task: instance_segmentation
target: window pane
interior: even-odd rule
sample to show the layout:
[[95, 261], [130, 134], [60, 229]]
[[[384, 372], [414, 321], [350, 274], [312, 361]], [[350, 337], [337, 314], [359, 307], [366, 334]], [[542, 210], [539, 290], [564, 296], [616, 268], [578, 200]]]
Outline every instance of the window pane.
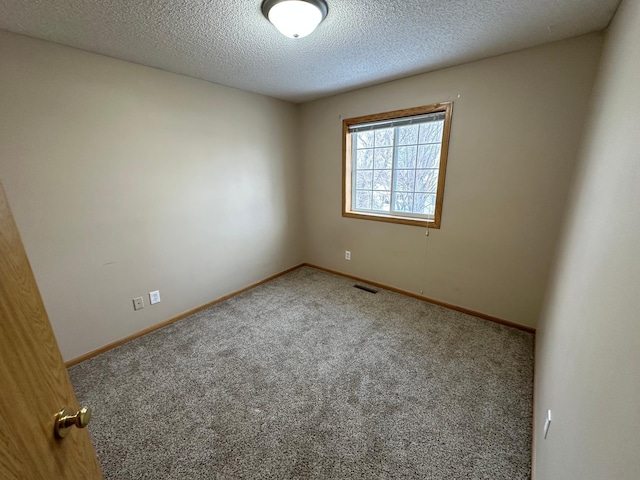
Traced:
[[393, 210], [400, 212], [413, 212], [413, 193], [394, 193], [393, 206]]
[[358, 170], [356, 173], [356, 189], [372, 189], [372, 184], [373, 170]]
[[420, 126], [419, 143], [440, 143], [442, 139], [444, 121], [435, 121], [421, 124]]
[[416, 160], [417, 146], [405, 146], [403, 147], [397, 147], [397, 159], [396, 168], [415, 168]]
[[407, 126], [398, 127], [397, 134], [397, 144], [400, 145], [417, 144], [419, 125], [409, 125]]
[[360, 149], [363, 148], [370, 148], [374, 147], [374, 131], [367, 131], [365, 132], [359, 132], [355, 134], [357, 138], [356, 143], [356, 148]]
[[392, 169], [393, 153], [393, 148], [376, 148], [374, 152], [374, 169]]
[[386, 211], [386, 212], [390, 211], [390, 192], [374, 191], [373, 194], [373, 198], [372, 209], [379, 211]]
[[417, 164], [417, 168], [436, 168], [439, 166], [440, 152], [441, 147], [438, 143], [438, 145], [421, 145], [418, 147]]
[[392, 170], [375, 170], [373, 176], [373, 190], [382, 190], [389, 191], [391, 190]]
[[371, 209], [371, 205], [372, 193], [371, 191], [360, 191], [356, 190], [356, 209]]
[[428, 169], [426, 170], [416, 170], [416, 182], [415, 191], [418, 192], [437, 193], [438, 175], [438, 169]]
[[375, 130], [375, 147], [393, 146], [394, 131], [393, 127], [384, 129]]
[[356, 161], [356, 165], [357, 169], [369, 169], [373, 168], [373, 149], [366, 149], [360, 150], [356, 150], [357, 157]]
[[415, 176], [415, 170], [397, 170], [395, 175], [394, 190], [400, 192], [414, 192]]
[[343, 199], [344, 215], [348, 217], [351, 210], [356, 217], [415, 225], [428, 225], [439, 229], [441, 205], [437, 202], [439, 185], [444, 184], [447, 155], [442, 143], [445, 131], [449, 134], [451, 114], [451, 102], [370, 115], [344, 120], [345, 144], [350, 147], [344, 153], [343, 173], [346, 184], [342, 190], [351, 197]]
[[424, 214], [434, 216], [435, 212], [436, 196], [437, 195], [433, 194], [415, 193], [415, 199], [414, 212], [420, 214]]

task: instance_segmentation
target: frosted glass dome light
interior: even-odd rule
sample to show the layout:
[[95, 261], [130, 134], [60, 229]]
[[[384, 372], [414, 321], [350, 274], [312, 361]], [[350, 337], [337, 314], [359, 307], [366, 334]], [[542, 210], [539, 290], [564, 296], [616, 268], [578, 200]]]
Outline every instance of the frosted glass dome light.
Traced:
[[284, 35], [291, 38], [302, 38], [313, 32], [322, 20], [326, 17], [328, 10], [326, 3], [322, 0], [265, 0], [262, 5], [262, 9], [263, 13], [276, 28]]

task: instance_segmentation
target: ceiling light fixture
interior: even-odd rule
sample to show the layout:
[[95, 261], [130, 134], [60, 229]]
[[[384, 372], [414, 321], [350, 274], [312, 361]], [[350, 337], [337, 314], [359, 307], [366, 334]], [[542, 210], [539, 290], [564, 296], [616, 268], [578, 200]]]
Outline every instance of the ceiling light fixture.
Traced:
[[328, 6], [324, 0], [264, 0], [262, 7], [262, 11], [265, 17], [284, 35], [291, 38], [302, 38], [312, 33], [322, 20], [327, 16], [328, 10]]

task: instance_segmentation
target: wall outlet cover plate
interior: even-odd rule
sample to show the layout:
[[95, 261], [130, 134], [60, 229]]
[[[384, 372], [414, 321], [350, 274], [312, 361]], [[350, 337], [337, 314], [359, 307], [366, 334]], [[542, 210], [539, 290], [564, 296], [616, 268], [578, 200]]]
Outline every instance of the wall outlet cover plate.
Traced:
[[144, 304], [143, 299], [142, 297], [137, 297], [133, 299], [134, 309], [135, 310], [139, 310], [143, 308], [144, 308]]
[[149, 292], [150, 304], [153, 305], [161, 302], [159, 290], [157, 290], [155, 291]]

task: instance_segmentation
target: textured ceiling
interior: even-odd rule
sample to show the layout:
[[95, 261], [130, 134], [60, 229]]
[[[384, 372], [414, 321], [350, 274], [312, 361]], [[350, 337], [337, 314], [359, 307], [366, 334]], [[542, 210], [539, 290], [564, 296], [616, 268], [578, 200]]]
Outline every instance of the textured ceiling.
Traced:
[[262, 16], [259, 0], [0, 0], [0, 28], [110, 56], [294, 102], [302, 102], [376, 83], [459, 64], [599, 30], [607, 26], [621, 0], [328, 0], [329, 15], [313, 34], [301, 39], [285, 38]]

